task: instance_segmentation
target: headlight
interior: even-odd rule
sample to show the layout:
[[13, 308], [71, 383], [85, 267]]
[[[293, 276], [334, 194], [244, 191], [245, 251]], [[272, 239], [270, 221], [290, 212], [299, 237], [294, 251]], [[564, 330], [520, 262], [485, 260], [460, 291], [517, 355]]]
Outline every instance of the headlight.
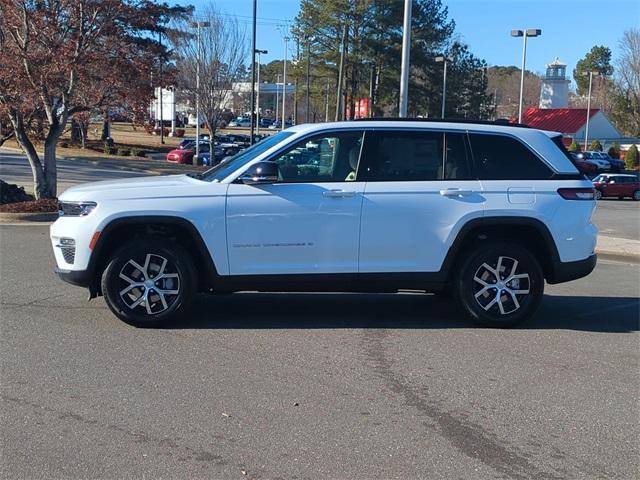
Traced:
[[58, 212], [60, 216], [85, 216], [91, 213], [97, 205], [95, 202], [59, 202]]

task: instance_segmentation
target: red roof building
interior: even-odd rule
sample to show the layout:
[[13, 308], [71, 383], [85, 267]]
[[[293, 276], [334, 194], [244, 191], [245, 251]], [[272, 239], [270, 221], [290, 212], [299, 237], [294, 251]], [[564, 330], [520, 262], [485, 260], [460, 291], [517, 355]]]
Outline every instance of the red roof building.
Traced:
[[[533, 108], [527, 108], [523, 115], [522, 123], [531, 127], [543, 130], [559, 132], [578, 141], [584, 141], [587, 122], [587, 109], [561, 108], [549, 109]], [[604, 140], [620, 138], [620, 134], [600, 109], [591, 109], [589, 112], [589, 140], [594, 139]]]

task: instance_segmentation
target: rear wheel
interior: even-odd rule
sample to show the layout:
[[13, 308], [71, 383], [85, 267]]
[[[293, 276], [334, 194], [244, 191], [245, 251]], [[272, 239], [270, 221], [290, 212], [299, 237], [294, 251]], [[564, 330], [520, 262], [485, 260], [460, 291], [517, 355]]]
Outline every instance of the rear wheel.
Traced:
[[138, 327], [157, 327], [181, 315], [187, 310], [193, 296], [196, 284], [193, 263], [189, 255], [181, 246], [160, 238], [144, 238], [127, 243], [112, 256], [102, 276], [101, 286], [107, 304], [113, 313], [124, 322]]
[[455, 278], [455, 292], [460, 306], [474, 321], [482, 325], [492, 327], [509, 327], [525, 321], [534, 315], [542, 299], [544, 287], [544, 278], [542, 270], [536, 258], [527, 250], [517, 245], [505, 242], [497, 242], [483, 244], [471, 252], [462, 263]]
[[640, 201], [640, 190], [637, 190], [633, 192], [632, 196], [633, 200], [638, 201]]

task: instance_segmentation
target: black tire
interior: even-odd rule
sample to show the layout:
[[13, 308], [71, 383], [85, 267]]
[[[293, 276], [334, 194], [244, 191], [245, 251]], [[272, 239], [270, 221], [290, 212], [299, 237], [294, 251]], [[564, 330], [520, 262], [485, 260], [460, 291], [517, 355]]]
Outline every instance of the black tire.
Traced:
[[[504, 241], [494, 242], [487, 241], [471, 251], [461, 263], [454, 280], [454, 290], [458, 303], [466, 314], [475, 322], [484, 326], [502, 328], [514, 326], [531, 318], [537, 310], [543, 297], [544, 279], [542, 269], [537, 259], [526, 249], [515, 244]], [[488, 266], [497, 272], [498, 263], [505, 274], [502, 279], [495, 279], [495, 274], [485, 267]], [[509, 281], [509, 274], [514, 274], [518, 277]], [[514, 261], [518, 261], [514, 268]]]
[[[197, 282], [193, 262], [186, 250], [179, 245], [162, 238], [150, 237], [142, 237], [129, 242], [116, 251], [110, 258], [101, 278], [101, 288], [107, 304], [110, 309], [119, 319], [133, 326], [151, 328], [163, 326], [168, 322], [176, 319], [187, 312], [196, 289]], [[138, 302], [146, 293], [146, 297]]]
[[602, 197], [602, 192], [600, 190], [596, 189], [594, 195], [594, 199], [596, 200], [600, 200]]
[[637, 190], [632, 193], [632, 199], [635, 201], [640, 201], [640, 190]]

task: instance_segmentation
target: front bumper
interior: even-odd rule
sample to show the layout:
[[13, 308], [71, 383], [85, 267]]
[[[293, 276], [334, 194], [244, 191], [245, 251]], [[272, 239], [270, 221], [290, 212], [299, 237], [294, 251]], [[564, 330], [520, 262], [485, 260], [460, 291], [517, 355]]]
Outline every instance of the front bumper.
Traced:
[[75, 271], [71, 270], [66, 270], [55, 267], [54, 272], [64, 281], [73, 285], [81, 287], [89, 288], [93, 288], [93, 276], [90, 271], [86, 270], [79, 270]]
[[592, 254], [592, 255], [582, 260], [567, 262], [554, 262], [553, 264], [552, 271], [547, 279], [547, 283], [552, 284], [556, 284], [575, 280], [589, 275], [595, 268], [597, 261], [597, 254]]

